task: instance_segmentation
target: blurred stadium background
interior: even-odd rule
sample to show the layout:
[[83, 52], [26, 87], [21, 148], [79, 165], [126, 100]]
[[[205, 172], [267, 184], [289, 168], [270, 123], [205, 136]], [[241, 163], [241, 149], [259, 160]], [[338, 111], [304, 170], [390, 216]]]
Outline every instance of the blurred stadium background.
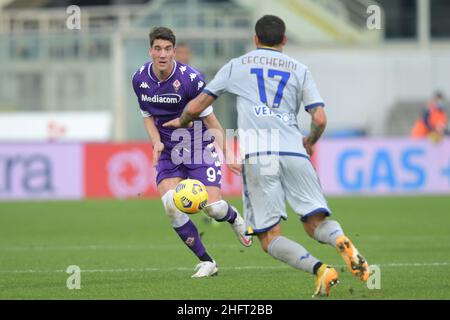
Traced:
[[[114, 206], [114, 199], [157, 197], [149, 143], [131, 85], [132, 74], [148, 59], [148, 32], [152, 26], [163, 25], [173, 28], [179, 42], [187, 42], [194, 52], [191, 65], [204, 72], [208, 81], [225, 62], [252, 49], [253, 26], [258, 17], [267, 13], [279, 15], [287, 22], [289, 42], [285, 52], [309, 66], [327, 105], [328, 126], [316, 152], [314, 161], [326, 194], [339, 205], [340, 196], [351, 196], [341, 208], [367, 208], [360, 204], [376, 205], [376, 200], [352, 197], [356, 195], [378, 195], [387, 206], [379, 209], [388, 217], [399, 212], [406, 217], [411, 211], [408, 198], [386, 200], [385, 196], [421, 196], [427, 207], [416, 207], [439, 213], [440, 228], [449, 227], [450, 163], [450, 140], [410, 139], [410, 130], [435, 92], [439, 90], [448, 98], [450, 91], [450, 2], [443, 0], [178, 0], [28, 0], [0, 0], [0, 217], [2, 228], [0, 248], [7, 257], [0, 268], [4, 271], [46, 268], [64, 270], [66, 259], [48, 259], [41, 265], [38, 259], [26, 258], [24, 250], [33, 255], [33, 245], [44, 248], [53, 244], [86, 245], [87, 252], [91, 243], [109, 245], [108, 238], [95, 238], [79, 225], [74, 229], [87, 237], [80, 239], [68, 229], [64, 232], [55, 230], [65, 225], [58, 216], [65, 210], [68, 219], [78, 214], [85, 217], [84, 223], [94, 223], [87, 215], [114, 209], [115, 232], [123, 222], [117, 210], [130, 211], [124, 203]], [[3, 288], [0, 297], [52, 297], [52, 291], [25, 293], [18, 273], [3, 273]], [[225, 128], [236, 128], [234, 97], [226, 95], [216, 102], [215, 111]], [[224, 168], [223, 188], [227, 196], [240, 197], [241, 181]], [[427, 259], [448, 273], [448, 246]], [[369, 29], [367, 23], [374, 5], [381, 11], [381, 29]], [[164, 217], [157, 199], [148, 207], [143, 203], [137, 211], [157, 211], [152, 214]], [[60, 205], [52, 200], [82, 200], [112, 198], [102, 210], [100, 202], [64, 202]], [[76, 12], [72, 5], [80, 7], [80, 29], [67, 28]], [[450, 244], [447, 233], [425, 228], [423, 238], [435, 231], [440, 240]], [[141, 243], [141, 248], [149, 241], [144, 227], [132, 244]], [[303, 111], [299, 117], [301, 127], [306, 133], [309, 128], [309, 116]], [[418, 212], [410, 227], [414, 234], [423, 222]], [[450, 298], [448, 281], [437, 296]], [[160, 296], [146, 295], [143, 291], [130, 297], [170, 297], [170, 292]], [[161, 218], [161, 234], [170, 233]], [[152, 225], [152, 217], [142, 214], [147, 224]], [[89, 255], [84, 261], [88, 264], [96, 259]], [[28, 212], [42, 213], [43, 218], [32, 216]], [[237, 295], [226, 295], [217, 298], [241, 298]], [[39, 203], [27, 202], [35, 199], [52, 201]], [[347, 218], [359, 228], [357, 219]], [[364, 225], [366, 232], [370, 234], [370, 225]], [[125, 264], [126, 257], [116, 253]], [[90, 292], [86, 297], [100, 297]], [[180, 245], [173, 235], [174, 246]], [[105, 213], [98, 219], [109, 219]], [[385, 296], [404, 298], [399, 294]]]

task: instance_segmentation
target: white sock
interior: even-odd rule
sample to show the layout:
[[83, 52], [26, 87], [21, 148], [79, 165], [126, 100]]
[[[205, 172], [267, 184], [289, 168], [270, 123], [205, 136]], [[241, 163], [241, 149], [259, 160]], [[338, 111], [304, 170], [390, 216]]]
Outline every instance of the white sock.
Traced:
[[174, 228], [178, 228], [184, 225], [190, 220], [188, 216], [184, 213], [177, 209], [175, 205], [173, 200], [173, 196], [174, 190], [170, 190], [165, 194], [163, 195], [161, 199], [165, 208], [165, 211], [171, 222], [171, 224]]
[[344, 233], [340, 225], [337, 221], [331, 220], [325, 220], [317, 227], [314, 233], [314, 237], [317, 241], [331, 245], [331, 246], [335, 247], [336, 243], [336, 239], [340, 236], [344, 235]]
[[297, 269], [303, 270], [310, 273], [314, 274], [314, 266], [320, 261], [309, 253], [304, 247], [297, 243], [293, 241], [282, 236], [278, 236], [271, 241], [268, 248], [268, 253], [273, 257]]
[[225, 201], [223, 200], [219, 200], [221, 201], [218, 201], [208, 205], [203, 209], [206, 214], [210, 217], [215, 219], [216, 221], [220, 222], [227, 221], [233, 224], [238, 214], [238, 212]]

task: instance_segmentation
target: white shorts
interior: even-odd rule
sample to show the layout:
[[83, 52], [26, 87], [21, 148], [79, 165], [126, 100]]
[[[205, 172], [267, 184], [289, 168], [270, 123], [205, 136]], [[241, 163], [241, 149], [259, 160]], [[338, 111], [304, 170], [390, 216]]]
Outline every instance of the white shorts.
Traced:
[[[246, 160], [243, 166], [243, 187], [244, 217], [247, 223], [253, 230], [249, 230], [249, 234], [253, 234], [265, 232], [271, 229], [283, 219], [287, 220], [286, 200], [302, 221], [306, 221], [307, 217], [322, 212], [329, 216], [331, 212], [323, 195], [318, 176], [308, 157], [302, 154], [292, 153], [280, 153], [280, 155], [260, 155], [257, 160], [251, 158]], [[277, 164], [277, 170], [267, 170], [267, 163]], [[272, 171], [269, 175], [266, 171]]]

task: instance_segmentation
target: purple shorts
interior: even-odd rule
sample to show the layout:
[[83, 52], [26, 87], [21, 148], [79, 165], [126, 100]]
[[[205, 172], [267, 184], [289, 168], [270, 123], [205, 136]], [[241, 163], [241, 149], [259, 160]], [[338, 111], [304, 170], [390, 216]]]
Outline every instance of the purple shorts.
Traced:
[[189, 161], [179, 163], [179, 160], [175, 162], [173, 161], [169, 152], [163, 152], [158, 162], [156, 169], [157, 173], [156, 180], [156, 184], [158, 184], [165, 179], [178, 177], [184, 179], [190, 178], [198, 180], [206, 186], [210, 186], [221, 187], [222, 174], [220, 161], [213, 147], [211, 148], [205, 148], [199, 153], [203, 156], [198, 156], [195, 162], [193, 155]]

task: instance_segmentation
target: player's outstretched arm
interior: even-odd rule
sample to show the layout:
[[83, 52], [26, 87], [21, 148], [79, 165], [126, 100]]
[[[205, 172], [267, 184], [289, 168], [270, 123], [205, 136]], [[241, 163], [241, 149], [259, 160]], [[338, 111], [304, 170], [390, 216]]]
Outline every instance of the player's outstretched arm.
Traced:
[[152, 116], [148, 117], [144, 117], [144, 123], [148, 134], [151, 140], [151, 141], [153, 148], [153, 161], [155, 167], [158, 163], [159, 157], [164, 148], [164, 144], [161, 141], [159, 132], [155, 125], [154, 120]]
[[214, 136], [216, 143], [223, 153], [225, 163], [234, 174], [239, 175], [241, 174], [241, 164], [236, 163], [233, 152], [228, 152], [224, 131], [220, 123], [214, 113], [211, 113], [203, 119], [203, 122], [212, 136]]
[[308, 110], [312, 118], [311, 121], [311, 127], [309, 135], [303, 139], [303, 143], [307, 153], [311, 156], [314, 150], [314, 146], [321, 136], [325, 129], [327, 121], [325, 112], [323, 106], [319, 106]]
[[197, 97], [191, 100], [186, 106], [183, 111], [182, 115], [178, 118], [170, 121], [163, 124], [163, 127], [176, 127], [174, 128], [188, 127], [192, 120], [197, 119], [202, 112], [209, 106], [214, 102], [215, 98], [205, 93], [200, 93]]

